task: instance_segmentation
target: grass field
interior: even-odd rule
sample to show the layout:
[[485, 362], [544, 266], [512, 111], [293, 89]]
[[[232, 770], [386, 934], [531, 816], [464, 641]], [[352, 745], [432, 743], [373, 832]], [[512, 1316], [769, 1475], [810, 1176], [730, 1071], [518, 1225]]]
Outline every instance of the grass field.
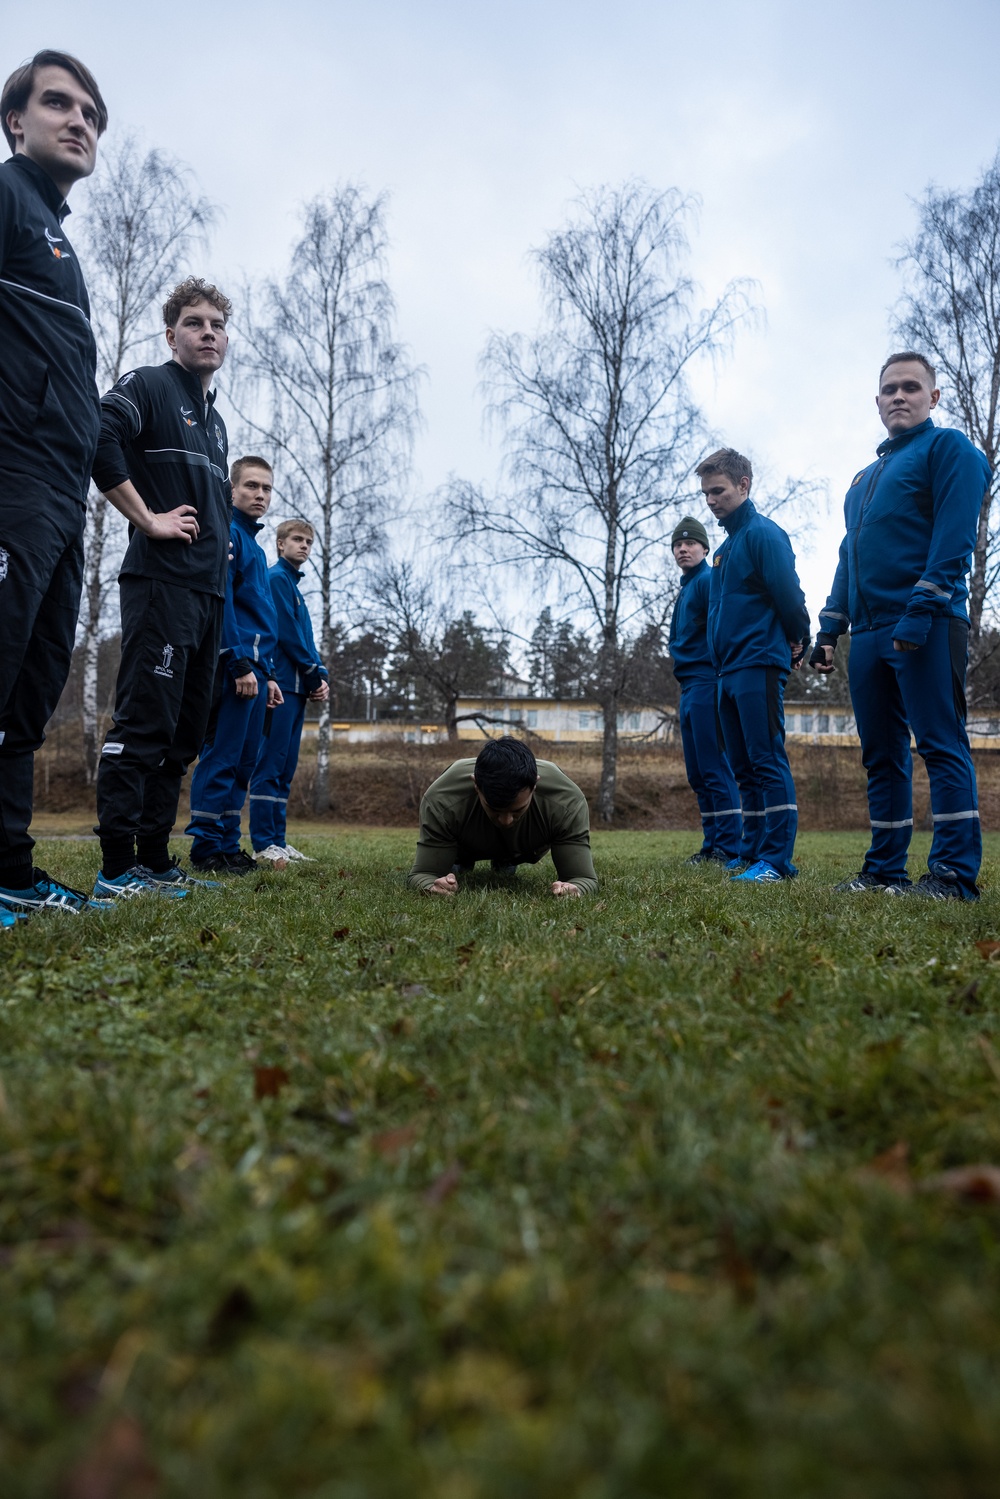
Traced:
[[[382, 831], [304, 839], [321, 862], [199, 893], [180, 905], [153, 899], [89, 918], [41, 917], [0, 940], [0, 1256], [0, 1467], [4, 1499], [287, 1499], [597, 1499], [703, 1495], [963, 1499], [1000, 1493], [1000, 1177], [946, 1174], [967, 1164], [1000, 1164], [1000, 967], [974, 944], [1000, 938], [1000, 897], [969, 906], [832, 895], [830, 882], [860, 866], [864, 835], [803, 835], [798, 882], [777, 888], [728, 886], [720, 871], [683, 868], [694, 834], [613, 834], [594, 839], [603, 890], [591, 901], [553, 902], [542, 866], [494, 889], [483, 877], [450, 903], [410, 895], [403, 883], [413, 835]], [[41, 863], [80, 884], [94, 876], [94, 844], [42, 845]]]

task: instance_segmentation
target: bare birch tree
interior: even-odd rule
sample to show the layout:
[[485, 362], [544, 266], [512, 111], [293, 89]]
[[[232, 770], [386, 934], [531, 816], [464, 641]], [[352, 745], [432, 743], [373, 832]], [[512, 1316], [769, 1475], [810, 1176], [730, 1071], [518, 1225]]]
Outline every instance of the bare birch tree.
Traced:
[[535, 253], [547, 319], [535, 337], [493, 334], [482, 359], [491, 411], [505, 431], [511, 492], [494, 500], [467, 484], [453, 483], [448, 502], [456, 533], [499, 562], [527, 564], [562, 576], [595, 643], [594, 688], [603, 713], [603, 758], [596, 810], [604, 822], [614, 815], [619, 710], [627, 692], [633, 641], [642, 623], [663, 618], [676, 571], [669, 554], [670, 517], [691, 491], [691, 468], [703, 450], [705, 424], [688, 388], [688, 373], [696, 358], [725, 350], [739, 324], [753, 315], [749, 283], [733, 282], [710, 308], [696, 310], [694, 285], [683, 269], [693, 201], [675, 190], [658, 193], [634, 181], [617, 188], [602, 188], [580, 197], [574, 219]]
[[[395, 306], [386, 278], [387, 243], [384, 194], [368, 200], [359, 186], [349, 184], [309, 203], [304, 210], [302, 234], [294, 246], [285, 279], [267, 279], [251, 302], [237, 363], [247, 387], [240, 399], [243, 418], [278, 465], [278, 487], [287, 503], [316, 525], [316, 544], [312, 559], [320, 583], [320, 653], [327, 662], [332, 652], [337, 599], [350, 581], [349, 569], [381, 548], [383, 522], [404, 481], [417, 417], [417, 372], [394, 334]], [[329, 807], [330, 706], [322, 706], [319, 725], [315, 803], [318, 812]]]
[[[129, 135], [102, 156], [84, 214], [81, 250], [86, 270], [98, 356], [98, 379], [102, 391], [116, 383], [139, 348], [151, 347], [159, 331], [159, 310], [166, 293], [185, 271], [189, 254], [214, 223], [215, 211], [206, 198], [195, 195], [188, 169], [156, 149], [143, 153], [135, 138]], [[80, 633], [83, 656], [82, 683], [82, 724], [86, 769], [89, 782], [96, 777], [99, 747], [98, 658], [108, 599], [117, 569], [118, 548], [114, 546], [125, 526], [99, 490], [90, 490], [85, 538], [85, 571]]]
[[902, 344], [926, 354], [937, 368], [942, 391], [940, 411], [985, 452], [994, 476], [981, 504], [970, 584], [970, 623], [973, 646], [979, 641], [985, 603], [1000, 571], [998, 531], [993, 509], [1000, 477], [997, 470], [1000, 457], [1000, 153], [968, 193], [931, 187], [918, 206], [918, 228], [913, 238], [904, 244], [897, 264], [904, 272], [907, 284], [893, 327]]
[[469, 609], [459, 612], [443, 580], [420, 578], [409, 562], [389, 564], [373, 581], [371, 591], [382, 634], [394, 642], [392, 669], [394, 678], [402, 687], [419, 687], [429, 707], [442, 713], [450, 742], [458, 739], [458, 724], [468, 718], [484, 720], [490, 716], [481, 713], [458, 715], [458, 700], [461, 695], [480, 695], [499, 689], [500, 680], [510, 667], [508, 642], [503, 632], [482, 627]]

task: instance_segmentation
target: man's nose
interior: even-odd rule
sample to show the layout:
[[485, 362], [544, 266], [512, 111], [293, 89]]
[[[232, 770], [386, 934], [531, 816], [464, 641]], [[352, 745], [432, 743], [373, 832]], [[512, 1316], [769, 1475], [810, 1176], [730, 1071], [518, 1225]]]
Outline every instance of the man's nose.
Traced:
[[513, 822], [513, 815], [509, 812], [502, 812], [498, 814], [498, 820], [501, 826], [510, 826]]

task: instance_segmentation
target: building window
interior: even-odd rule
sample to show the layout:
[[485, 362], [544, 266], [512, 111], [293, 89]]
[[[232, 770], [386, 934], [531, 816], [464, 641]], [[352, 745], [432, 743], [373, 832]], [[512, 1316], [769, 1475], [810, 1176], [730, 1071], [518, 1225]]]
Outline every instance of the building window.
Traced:
[[578, 716], [578, 727], [581, 729], [590, 729], [590, 713], [580, 712]]
[[527, 724], [529, 728], [537, 727], [538, 717], [537, 710], [527, 710]]
[[830, 722], [829, 715], [821, 714], [817, 718], [817, 732], [821, 734], [826, 734], [830, 732]]
[[811, 734], [813, 731], [813, 716], [810, 714], [803, 714], [800, 719], [801, 726], [800, 731], [805, 734]]
[[847, 718], [844, 716], [837, 716], [834, 720], [836, 734], [843, 734], [847, 732]]
[[639, 713], [633, 713], [629, 715], [629, 729], [637, 732], [640, 728], [641, 721]]

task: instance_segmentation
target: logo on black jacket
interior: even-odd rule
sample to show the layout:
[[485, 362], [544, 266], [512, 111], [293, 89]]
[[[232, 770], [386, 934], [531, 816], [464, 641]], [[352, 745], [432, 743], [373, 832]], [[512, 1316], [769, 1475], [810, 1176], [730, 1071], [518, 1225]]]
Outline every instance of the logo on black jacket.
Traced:
[[221, 429], [216, 423], [215, 430], [215, 436], [219, 450], [224, 452], [224, 442]]
[[171, 679], [173, 678], [174, 674], [171, 668], [171, 663], [175, 650], [172, 645], [166, 644], [162, 649], [162, 662], [154, 667], [154, 674]]
[[64, 243], [63, 238], [53, 236], [46, 227], [44, 230], [46, 240], [53, 255], [56, 259], [69, 260], [73, 257], [67, 251], [58, 247]]
[[182, 417], [188, 427], [192, 427], [197, 424], [193, 417], [193, 409], [186, 408], [181, 405], [180, 409]]

